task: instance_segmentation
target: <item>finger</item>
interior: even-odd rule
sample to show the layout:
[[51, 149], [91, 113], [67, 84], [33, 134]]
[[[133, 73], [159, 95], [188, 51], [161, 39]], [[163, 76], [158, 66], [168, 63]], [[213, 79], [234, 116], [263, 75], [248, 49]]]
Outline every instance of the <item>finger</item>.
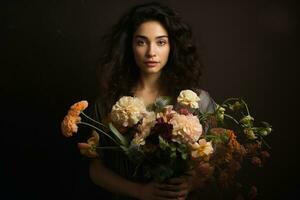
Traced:
[[167, 183], [172, 184], [181, 184], [187, 180], [183, 177], [176, 177], [178, 178], [174, 178], [167, 180]]
[[155, 196], [159, 197], [168, 198], [175, 198], [183, 196], [183, 193], [180, 191], [172, 191], [162, 190], [158, 190], [155, 192]]
[[187, 190], [189, 186], [190, 185], [186, 182], [184, 182], [180, 184], [160, 184], [155, 187], [162, 190], [175, 191]]
[[[156, 200], [179, 200], [180, 199], [181, 200], [181, 198], [181, 197], [172, 198], [164, 197], [157, 197], [153, 199]], [[182, 199], [182, 200], [186, 199], [184, 198]]]
[[181, 188], [177, 185], [165, 184], [161, 184], [161, 185], [157, 187], [157, 188], [161, 190], [172, 191], [179, 191], [180, 189]]

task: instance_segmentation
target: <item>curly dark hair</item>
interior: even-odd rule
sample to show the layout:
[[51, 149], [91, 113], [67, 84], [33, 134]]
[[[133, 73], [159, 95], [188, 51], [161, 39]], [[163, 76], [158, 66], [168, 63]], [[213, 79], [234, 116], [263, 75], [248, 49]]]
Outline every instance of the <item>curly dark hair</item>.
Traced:
[[173, 97], [177, 96], [180, 90], [201, 88], [201, 80], [203, 63], [195, 46], [192, 37], [192, 33], [190, 27], [185, 23], [181, 19], [175, 11], [164, 5], [155, 2], [136, 6], [132, 8], [129, 12], [122, 16], [118, 23], [112, 29], [110, 33], [104, 36], [105, 46], [104, 51], [100, 60], [100, 64], [98, 70], [98, 74], [100, 90], [100, 96], [107, 110], [109, 110], [112, 106], [121, 96], [128, 95], [132, 95], [132, 90], [139, 78], [139, 69], [136, 64], [134, 59], [132, 47], [133, 34], [143, 22], [154, 20], [160, 22], [167, 31], [169, 36], [170, 44], [170, 52], [168, 61], [166, 65], [163, 69], [159, 81], [163, 89], [169, 96]]

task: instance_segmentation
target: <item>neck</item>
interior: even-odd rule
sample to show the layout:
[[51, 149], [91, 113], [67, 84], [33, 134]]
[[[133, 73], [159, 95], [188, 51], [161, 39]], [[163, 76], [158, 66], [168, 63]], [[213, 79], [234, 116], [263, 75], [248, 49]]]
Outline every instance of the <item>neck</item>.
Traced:
[[137, 89], [140, 90], [148, 91], [153, 92], [158, 91], [160, 89], [159, 84], [159, 80], [160, 74], [141, 74], [140, 78], [137, 84]]

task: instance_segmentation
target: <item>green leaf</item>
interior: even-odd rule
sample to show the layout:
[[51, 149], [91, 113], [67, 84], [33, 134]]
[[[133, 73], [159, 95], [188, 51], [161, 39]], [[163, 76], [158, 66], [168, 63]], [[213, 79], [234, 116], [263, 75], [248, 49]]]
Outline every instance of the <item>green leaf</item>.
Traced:
[[179, 153], [180, 151], [181, 157], [184, 161], [185, 160], [187, 159], [188, 153], [188, 149], [186, 145], [184, 144], [180, 144], [177, 149], [178, 151]]
[[188, 155], [186, 152], [182, 152], [181, 154], [181, 158], [184, 160], [186, 160]]
[[167, 179], [172, 177], [174, 173], [174, 170], [171, 168], [167, 166], [163, 165], [159, 165], [155, 166], [152, 170], [151, 168], [152, 174], [152, 175], [154, 178], [154, 180], [161, 182], [165, 181]]
[[171, 158], [174, 159], [178, 156], [177, 155], [176, 152], [172, 152], [170, 155]]
[[124, 146], [121, 145], [120, 147], [124, 152], [128, 152], [128, 147]]
[[118, 131], [112, 123], [109, 123], [109, 127], [112, 132], [117, 138], [124, 147], [128, 147], [128, 142], [126, 138]]
[[228, 138], [227, 134], [225, 134], [227, 132], [222, 133], [224, 134], [217, 135], [206, 135], [205, 138], [207, 141], [212, 141], [214, 143], [226, 143], [228, 141], [229, 137]]
[[261, 124], [262, 124], [266, 127], [271, 127], [271, 126], [268, 122], [262, 121]]
[[162, 150], [166, 150], [167, 148], [171, 148], [168, 142], [164, 140], [160, 135], [159, 138], [159, 145]]
[[170, 150], [173, 152], [175, 152], [177, 148], [173, 145], [170, 145]]

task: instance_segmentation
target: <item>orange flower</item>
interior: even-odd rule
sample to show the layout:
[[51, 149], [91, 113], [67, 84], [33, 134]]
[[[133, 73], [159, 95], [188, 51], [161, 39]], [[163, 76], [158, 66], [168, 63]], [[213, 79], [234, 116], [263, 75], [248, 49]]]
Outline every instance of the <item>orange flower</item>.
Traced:
[[95, 158], [99, 156], [96, 150], [97, 145], [98, 147], [99, 141], [99, 134], [95, 131], [92, 132], [92, 137], [90, 137], [87, 141], [87, 143], [78, 143], [78, 147], [80, 151], [81, 154], [86, 156], [90, 158]]
[[242, 145], [237, 141], [235, 133], [231, 130], [227, 130], [227, 135], [229, 138], [229, 140], [227, 144], [227, 150], [225, 154], [225, 162], [229, 163], [234, 159], [238, 161], [242, 161], [243, 157], [246, 155], [246, 151], [243, 145]]
[[72, 105], [69, 110], [67, 115], [64, 118], [61, 124], [61, 130], [64, 136], [69, 137], [71, 137], [74, 132], [75, 134], [78, 130], [78, 128], [77, 124], [80, 123], [81, 119], [79, 116], [81, 112], [87, 108], [88, 104], [88, 102], [86, 101], [81, 101]]
[[75, 116], [67, 115], [64, 118], [64, 119], [61, 124], [61, 130], [64, 136], [68, 137], [72, 136], [72, 134], [77, 132], [78, 128], [77, 124], [81, 121], [81, 118], [79, 116]]
[[71, 106], [69, 112], [68, 110], [68, 115], [75, 116], [79, 116], [81, 112], [87, 108], [88, 106], [88, 102], [84, 100], [79, 102], [78, 102], [74, 104]]

